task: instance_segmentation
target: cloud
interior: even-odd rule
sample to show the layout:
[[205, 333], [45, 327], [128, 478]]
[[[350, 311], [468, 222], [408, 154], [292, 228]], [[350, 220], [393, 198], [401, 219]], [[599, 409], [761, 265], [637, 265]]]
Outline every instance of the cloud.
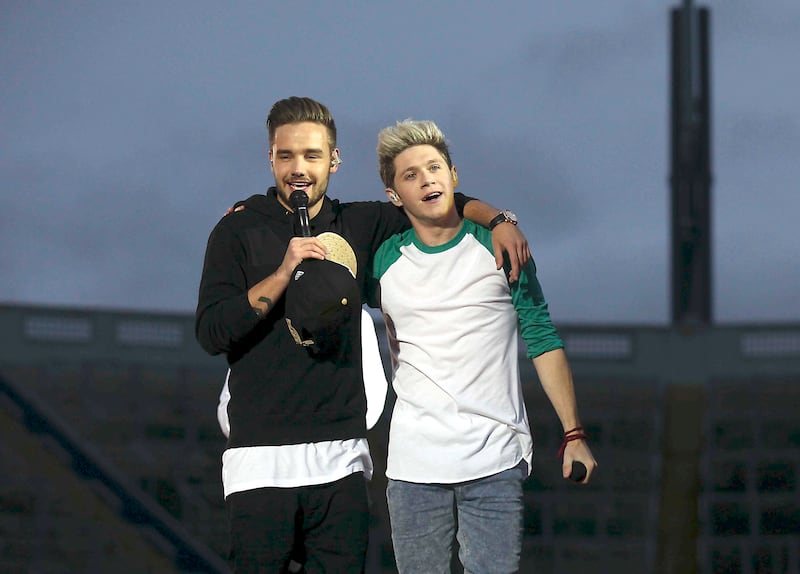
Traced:
[[[533, 246], [555, 316], [571, 321], [668, 321], [669, 204], [669, 12], [674, 3], [627, 1], [603, 6], [584, 0], [566, 5], [540, 6], [520, 1], [491, 12], [476, 4], [454, 11], [448, 2], [376, 3], [355, 9], [337, 4], [321, 4], [314, 19], [293, 20], [297, 6], [253, 4], [224, 9], [211, 2], [156, 4], [48, 6], [25, 2], [10, 3], [0, 17], [0, 72], [5, 80], [0, 105], [0, 228], [1, 254], [0, 300], [186, 311], [192, 310], [207, 236], [226, 207], [272, 183], [265, 164], [264, 119], [273, 100], [292, 94], [310, 95], [328, 104], [336, 116], [345, 163], [332, 181], [331, 194], [343, 200], [383, 199], [374, 150], [378, 129], [405, 117], [437, 120], [448, 134], [462, 179], [461, 191], [517, 212]], [[714, 283], [717, 314], [724, 320], [800, 315], [792, 294], [800, 288], [794, 213], [800, 212], [796, 155], [800, 152], [800, 84], [793, 73], [800, 5], [790, 0], [772, 2], [769, 9], [736, 0], [710, 0], [712, 33]], [[434, 30], [426, 22], [447, 22]]]

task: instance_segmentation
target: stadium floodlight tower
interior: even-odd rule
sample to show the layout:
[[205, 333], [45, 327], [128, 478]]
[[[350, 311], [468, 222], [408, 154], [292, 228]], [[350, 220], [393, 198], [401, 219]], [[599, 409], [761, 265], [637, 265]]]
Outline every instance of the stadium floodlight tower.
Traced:
[[690, 0], [684, 0], [681, 6], [671, 10], [671, 173], [670, 177], [672, 212], [671, 240], [672, 254], [671, 296], [673, 325], [685, 327], [709, 325], [712, 321], [711, 202], [711, 164], [709, 54], [709, 12], [707, 8], [695, 8]]

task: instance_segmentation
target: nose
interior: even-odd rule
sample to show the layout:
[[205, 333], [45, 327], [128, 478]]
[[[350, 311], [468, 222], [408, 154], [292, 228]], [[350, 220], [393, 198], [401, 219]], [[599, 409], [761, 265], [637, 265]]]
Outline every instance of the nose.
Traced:
[[304, 175], [306, 170], [306, 163], [303, 157], [295, 157], [292, 162], [291, 167], [291, 171], [293, 175]]

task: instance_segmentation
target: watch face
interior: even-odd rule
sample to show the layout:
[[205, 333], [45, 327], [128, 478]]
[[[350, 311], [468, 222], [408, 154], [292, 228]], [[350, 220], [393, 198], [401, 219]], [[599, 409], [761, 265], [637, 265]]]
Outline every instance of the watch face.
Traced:
[[508, 221], [509, 221], [516, 224], [517, 222], [517, 217], [515, 213], [511, 211], [507, 210], [504, 213]]

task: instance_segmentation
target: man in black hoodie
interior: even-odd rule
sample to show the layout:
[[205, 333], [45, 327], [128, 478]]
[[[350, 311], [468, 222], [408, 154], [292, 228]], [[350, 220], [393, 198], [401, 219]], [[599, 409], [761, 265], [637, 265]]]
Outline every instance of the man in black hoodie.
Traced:
[[[231, 563], [235, 572], [286, 572], [297, 539], [303, 546], [306, 572], [363, 573], [368, 535], [368, 511], [365, 481], [371, 477], [372, 467], [366, 436], [366, 400], [361, 369], [360, 321], [351, 321], [336, 353], [318, 353], [311, 347], [297, 344], [285, 322], [285, 293], [297, 266], [305, 260], [325, 260], [326, 246], [315, 236], [333, 231], [348, 241], [357, 258], [353, 289], [364, 298], [366, 272], [377, 247], [387, 238], [411, 226], [403, 211], [387, 202], [340, 203], [326, 196], [329, 178], [341, 164], [334, 120], [325, 105], [308, 98], [292, 97], [276, 102], [268, 115], [269, 159], [276, 186], [243, 202], [244, 208], [221, 219], [208, 239], [196, 314], [196, 337], [204, 349], [211, 354], [225, 353], [230, 367], [228, 412], [230, 429], [222, 473], [231, 537]], [[486, 226], [494, 219], [493, 236], [499, 270], [505, 253], [512, 264], [511, 280], [530, 256], [526, 240], [513, 224], [498, 225], [498, 210], [478, 201], [459, 195], [456, 202], [464, 216]], [[307, 195], [311, 237], [298, 236], [290, 195], [300, 189]]]

